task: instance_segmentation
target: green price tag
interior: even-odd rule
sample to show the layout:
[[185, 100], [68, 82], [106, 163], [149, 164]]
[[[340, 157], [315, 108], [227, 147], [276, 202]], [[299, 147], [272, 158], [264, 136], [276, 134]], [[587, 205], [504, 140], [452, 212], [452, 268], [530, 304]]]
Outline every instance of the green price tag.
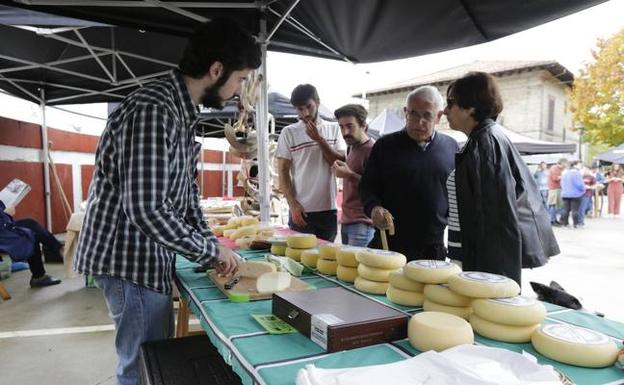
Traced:
[[254, 319], [266, 330], [271, 334], [283, 334], [294, 333], [298, 331], [287, 323], [283, 321], [279, 318], [271, 314], [251, 314]]

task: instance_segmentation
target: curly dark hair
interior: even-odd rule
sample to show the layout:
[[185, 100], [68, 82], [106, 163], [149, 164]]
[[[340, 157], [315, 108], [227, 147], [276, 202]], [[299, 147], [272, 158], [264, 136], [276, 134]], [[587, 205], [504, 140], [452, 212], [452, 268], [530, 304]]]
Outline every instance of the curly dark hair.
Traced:
[[455, 103], [460, 107], [465, 109], [474, 108], [473, 117], [475, 121], [480, 122], [488, 118], [495, 120], [503, 109], [503, 102], [495, 79], [492, 75], [482, 72], [471, 72], [452, 82], [447, 89], [447, 95], [448, 103]]
[[358, 104], [347, 104], [335, 110], [334, 115], [336, 119], [340, 119], [341, 117], [350, 116], [354, 117], [360, 126], [365, 126], [367, 117], [367, 112], [365, 108]]

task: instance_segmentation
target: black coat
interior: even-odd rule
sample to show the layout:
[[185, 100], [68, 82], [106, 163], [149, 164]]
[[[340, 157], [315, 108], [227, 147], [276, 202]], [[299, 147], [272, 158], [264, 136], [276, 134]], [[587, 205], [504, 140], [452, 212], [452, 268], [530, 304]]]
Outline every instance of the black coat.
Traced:
[[529, 170], [515, 147], [500, 129], [498, 124], [488, 119], [478, 126], [471, 134], [462, 151], [456, 155], [455, 163], [456, 167], [455, 178], [461, 235], [463, 270], [468, 271], [481, 271], [504, 275], [521, 284], [521, 269], [541, 266], [545, 264], [550, 256], [557, 255], [560, 251], [551, 227], [549, 216], [545, 209], [537, 186]]

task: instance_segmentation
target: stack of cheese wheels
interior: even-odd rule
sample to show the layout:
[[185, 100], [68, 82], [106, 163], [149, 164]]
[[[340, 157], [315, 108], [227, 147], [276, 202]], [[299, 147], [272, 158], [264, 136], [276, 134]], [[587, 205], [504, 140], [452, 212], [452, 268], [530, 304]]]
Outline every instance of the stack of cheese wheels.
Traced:
[[337, 278], [343, 281], [353, 283], [358, 275], [357, 268], [359, 264], [356, 257], [358, 252], [365, 250], [365, 248], [345, 245], [336, 250], [337, 271], [336, 272]]
[[422, 352], [430, 350], [434, 350], [439, 352], [458, 345], [474, 343], [474, 336], [473, 331], [468, 322], [461, 318], [451, 314], [439, 312], [421, 312], [412, 316], [408, 324], [408, 338], [411, 345], [415, 348]]
[[315, 269], [317, 266], [317, 262], [319, 258], [319, 253], [318, 249], [306, 249], [301, 252], [300, 259], [301, 263], [310, 268], [311, 268]]
[[290, 258], [296, 261], [300, 261], [301, 257], [301, 253], [305, 250], [314, 249], [317, 245], [317, 237], [313, 234], [296, 234], [287, 236], [287, 246], [285, 251], [285, 255]]
[[594, 368], [599, 368], [613, 365], [617, 359], [619, 349], [614, 341], [606, 335], [596, 331], [580, 327], [564, 324], [554, 324], [546, 324], [537, 329], [533, 334], [531, 340], [533, 346], [538, 352], [547, 357], [557, 361], [572, 365]]
[[386, 294], [387, 298], [392, 302], [400, 305], [409, 306], [420, 306], [423, 304], [424, 298], [423, 290], [425, 286], [424, 284], [413, 280], [407, 277], [404, 272], [404, 268], [394, 271], [389, 274], [389, 285]]
[[336, 251], [342, 246], [339, 244], [330, 243], [326, 243], [319, 246], [319, 258], [316, 267], [318, 271], [323, 274], [330, 275], [337, 275], [337, 270]]
[[243, 216], [239, 217], [233, 217], [229, 219], [226, 225], [216, 226], [212, 227], [212, 230], [215, 235], [219, 237], [223, 236], [226, 237], [230, 237], [238, 228], [246, 226], [253, 226], [259, 224], [259, 220], [252, 216]]
[[283, 236], [276, 235], [268, 239], [268, 240], [271, 244], [272, 245], [270, 250], [271, 254], [279, 256], [284, 256], [286, 251], [287, 245], [287, 237]]
[[374, 294], [385, 295], [389, 286], [389, 279], [390, 273], [399, 269], [405, 265], [406, 261], [406, 257], [402, 254], [396, 252], [390, 251], [371, 249], [365, 249], [356, 253], [356, 258], [359, 263], [357, 268], [358, 274], [354, 281], [354, 286], [359, 290], [367, 293]]
[[465, 319], [469, 318], [473, 311], [471, 304], [472, 303], [472, 299], [456, 293], [449, 289], [448, 284], [427, 284], [424, 289], [425, 300], [423, 304], [423, 311], [437, 311], [456, 315]]
[[485, 337], [500, 341], [515, 343], [522, 343], [529, 342], [534, 331], [538, 328], [545, 317], [546, 311], [543, 304], [535, 299], [522, 296], [516, 296], [512, 297], [495, 299], [475, 299], [472, 304], [474, 314], [471, 315], [469, 320], [475, 332]]

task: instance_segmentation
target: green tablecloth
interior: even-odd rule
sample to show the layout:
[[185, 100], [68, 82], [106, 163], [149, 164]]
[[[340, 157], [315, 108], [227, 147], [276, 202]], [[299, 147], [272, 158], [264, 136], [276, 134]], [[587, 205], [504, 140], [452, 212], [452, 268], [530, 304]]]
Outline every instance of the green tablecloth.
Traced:
[[[183, 298], [188, 301], [191, 311], [200, 319], [201, 325], [213, 343], [245, 384], [290, 385], [294, 384], [297, 371], [310, 363], [322, 368], [333, 368], [356, 367], [394, 362], [419, 354], [406, 340], [329, 354], [302, 334], [270, 335], [252, 318], [250, 314], [271, 314], [271, 300], [263, 300], [244, 303], [232, 303], [214, 286], [205, 273], [194, 273], [193, 268], [197, 265], [179, 256], [176, 267], [176, 281]], [[495, 341], [476, 335], [475, 340], [477, 344], [507, 349], [518, 352], [525, 351], [536, 356], [540, 363], [552, 365], [580, 385], [624, 384], [624, 371], [613, 367], [598, 369], [591, 369], [572, 366], [553, 361], [538, 354], [530, 344], [514, 344]], [[548, 313], [546, 321], [574, 324], [603, 332], [620, 342], [624, 337], [624, 324], [600, 318], [591, 314], [546, 304]], [[341, 286], [354, 291], [353, 285], [338, 281], [335, 277], [323, 276], [315, 273], [307, 273], [301, 278], [317, 288]], [[423, 310], [418, 307], [410, 308], [389, 303], [385, 296], [367, 295], [409, 315]], [[264, 253], [252, 252], [238, 252], [245, 259], [259, 259], [264, 257]]]

